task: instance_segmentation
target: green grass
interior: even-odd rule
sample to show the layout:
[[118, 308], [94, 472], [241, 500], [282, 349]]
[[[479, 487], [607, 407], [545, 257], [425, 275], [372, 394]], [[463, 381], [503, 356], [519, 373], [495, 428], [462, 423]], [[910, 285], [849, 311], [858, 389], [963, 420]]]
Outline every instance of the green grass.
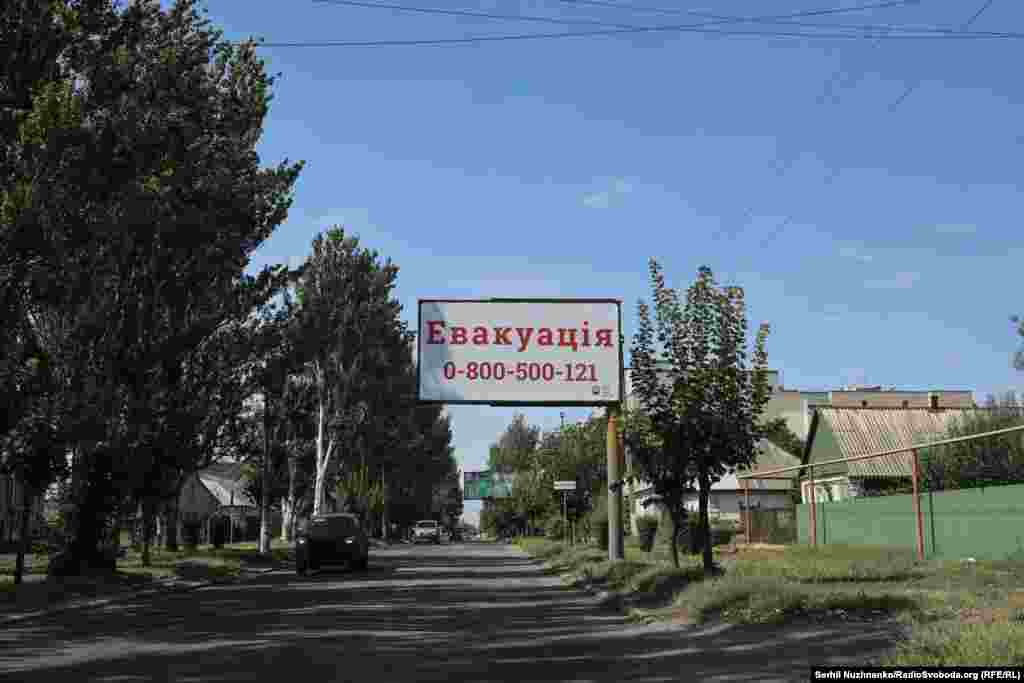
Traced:
[[0, 558], [0, 605], [15, 605], [24, 609], [35, 609], [70, 599], [108, 595], [164, 579], [176, 578], [220, 583], [235, 580], [241, 573], [243, 564], [257, 565], [278, 563], [288, 558], [291, 545], [274, 540], [271, 549], [271, 561], [258, 555], [256, 543], [239, 543], [216, 549], [211, 546], [201, 546], [197, 549], [169, 552], [160, 548], [151, 548], [150, 566], [143, 566], [141, 553], [129, 549], [125, 557], [118, 559], [115, 573], [56, 579], [45, 577], [50, 556], [38, 553], [27, 555], [25, 576], [21, 585], [12, 583], [15, 564], [13, 556]]
[[889, 666], [1024, 666], [1024, 624], [1012, 622], [985, 624], [962, 624], [956, 621], [947, 621], [942, 623], [918, 626], [907, 641], [901, 644], [880, 663]]
[[898, 585], [886, 590], [868, 590], [856, 584], [848, 586], [826, 586], [788, 581], [780, 577], [750, 577], [738, 575], [725, 575], [682, 590], [675, 597], [674, 606], [683, 608], [693, 621], [700, 623], [712, 620], [720, 620], [738, 623], [779, 623], [814, 616], [841, 618], [847, 616], [880, 616], [919, 608], [919, 601], [912, 596], [906, 595]]
[[747, 561], [744, 557], [746, 553], [741, 552], [730, 563], [730, 573], [753, 578], [765, 578], [776, 577], [799, 583], [872, 582], [904, 581], [925, 576], [927, 572], [918, 564], [913, 552], [896, 549], [853, 546], [824, 546], [817, 548], [805, 546], [791, 546], [783, 552], [769, 551], [774, 557], [758, 554], [756, 560]]
[[910, 627], [911, 637], [893, 650], [882, 663], [894, 665], [976, 665], [987, 664], [1024, 665], [1024, 561], [917, 561], [912, 549], [854, 546], [789, 546], [780, 550], [739, 548], [735, 554], [716, 550], [716, 559], [725, 571], [723, 576], [705, 578], [698, 557], [680, 554], [681, 568], [673, 568], [668, 548], [663, 545], [646, 554], [632, 541], [625, 544], [625, 561], [608, 562], [606, 552], [593, 548], [570, 548], [544, 540], [526, 539], [520, 547], [564, 572], [607, 586], [627, 597], [633, 619], [646, 622], [679, 617], [689, 622], [782, 623], [787, 621], [898, 618]]

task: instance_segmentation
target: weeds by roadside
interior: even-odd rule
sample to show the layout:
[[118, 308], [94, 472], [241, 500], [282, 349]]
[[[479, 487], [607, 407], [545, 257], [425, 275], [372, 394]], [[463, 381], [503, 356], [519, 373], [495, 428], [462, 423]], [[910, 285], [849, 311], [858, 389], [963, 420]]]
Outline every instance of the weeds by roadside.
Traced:
[[622, 594], [634, 621], [684, 620], [690, 623], [725, 621], [736, 623], [777, 623], [812, 620], [831, 622], [852, 619], [901, 619], [911, 632], [910, 638], [898, 646], [883, 663], [895, 665], [1024, 665], [1024, 562], [993, 562], [917, 561], [912, 550], [845, 546], [788, 546], [783, 549], [743, 548], [717, 554], [726, 574], [706, 580], [696, 560], [688, 557], [680, 569], [674, 569], [663, 552], [644, 553], [627, 545], [625, 562], [608, 562], [605, 552], [579, 547], [568, 549], [559, 544], [530, 538], [519, 544], [526, 551], [585, 582], [599, 584]]
[[217, 549], [210, 546], [202, 546], [196, 549], [170, 552], [157, 548], [152, 549], [150, 566], [142, 566], [141, 553], [131, 550], [118, 560], [116, 572], [76, 577], [53, 578], [46, 575], [49, 555], [38, 553], [26, 556], [26, 569], [23, 584], [13, 585], [14, 556], [0, 556], [0, 605], [15, 606], [24, 609], [38, 609], [67, 600], [100, 597], [138, 588], [157, 581], [176, 578], [188, 581], [208, 581], [218, 583], [236, 580], [245, 565], [271, 565], [283, 562], [288, 558], [290, 546], [276, 541], [272, 546], [270, 560], [259, 555], [256, 543], [240, 543]]

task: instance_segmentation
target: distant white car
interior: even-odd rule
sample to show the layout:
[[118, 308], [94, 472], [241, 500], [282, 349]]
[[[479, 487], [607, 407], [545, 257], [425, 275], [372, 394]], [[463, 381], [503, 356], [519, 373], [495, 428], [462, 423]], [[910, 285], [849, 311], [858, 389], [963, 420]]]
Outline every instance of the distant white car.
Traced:
[[441, 526], [436, 520], [421, 520], [414, 525], [412, 539], [413, 543], [418, 543], [422, 541], [432, 542], [436, 544], [441, 544]]

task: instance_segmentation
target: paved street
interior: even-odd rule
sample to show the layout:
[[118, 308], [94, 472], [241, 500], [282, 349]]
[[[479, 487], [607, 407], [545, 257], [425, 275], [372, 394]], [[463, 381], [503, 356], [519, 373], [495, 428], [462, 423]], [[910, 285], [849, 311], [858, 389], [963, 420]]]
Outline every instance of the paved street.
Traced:
[[439, 546], [399, 546], [373, 552], [369, 573], [350, 572], [343, 568], [303, 578], [283, 571], [256, 576], [243, 583], [156, 596], [56, 614], [15, 624], [0, 632], [0, 678], [38, 683], [168, 681], [180, 682], [273, 681], [300, 683], [327, 681], [615, 681], [806, 680], [809, 661], [822, 662], [827, 655], [856, 663], [891, 642], [891, 632], [854, 624], [832, 628], [714, 628], [691, 630], [675, 626], [628, 626], [618, 614], [599, 608], [590, 594], [567, 589], [513, 546], [471, 543]]

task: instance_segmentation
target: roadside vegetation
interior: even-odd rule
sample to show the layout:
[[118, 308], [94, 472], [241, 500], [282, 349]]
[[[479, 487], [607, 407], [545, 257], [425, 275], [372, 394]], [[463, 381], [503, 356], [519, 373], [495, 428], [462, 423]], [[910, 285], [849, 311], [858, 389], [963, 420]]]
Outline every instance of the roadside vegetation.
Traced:
[[1024, 665], [1024, 562], [994, 561], [916, 561], [912, 550], [869, 547], [826, 546], [815, 549], [801, 546], [724, 546], [715, 548], [715, 561], [723, 568], [723, 575], [705, 578], [700, 558], [686, 555], [675, 569], [667, 547], [645, 553], [629, 538], [623, 562], [608, 562], [607, 553], [593, 546], [569, 546], [543, 538], [520, 539], [519, 546], [573, 584], [589, 586], [616, 594], [632, 620], [643, 623], [671, 621], [695, 624], [722, 622], [745, 624], [757, 623], [830, 622], [850, 620], [896, 620], [909, 634], [879, 663], [886, 665]]
[[13, 555], [0, 556], [0, 613], [7, 608], [16, 608], [20, 611], [45, 607], [67, 600], [102, 597], [172, 579], [221, 583], [238, 579], [245, 568], [273, 565], [286, 561], [289, 555], [289, 545], [274, 539], [269, 558], [259, 553], [257, 542], [232, 544], [219, 548], [207, 545], [175, 551], [153, 548], [147, 566], [140, 551], [128, 549], [118, 561], [116, 571], [80, 576], [54, 577], [46, 575], [51, 558], [45, 546], [36, 545], [31, 554], [26, 555], [24, 579], [21, 585], [14, 584], [15, 560]]

